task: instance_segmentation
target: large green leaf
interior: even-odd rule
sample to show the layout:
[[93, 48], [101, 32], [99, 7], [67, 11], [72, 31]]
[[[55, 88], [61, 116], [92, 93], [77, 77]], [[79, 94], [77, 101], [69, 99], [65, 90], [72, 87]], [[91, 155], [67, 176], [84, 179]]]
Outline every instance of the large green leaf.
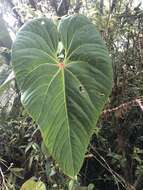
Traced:
[[87, 18], [81, 15], [76, 15], [65, 17], [60, 21], [58, 28], [54, 25], [52, 21], [46, 18], [42, 18], [33, 20], [24, 25], [17, 35], [17, 37], [12, 50], [12, 57], [13, 65], [16, 77], [21, 93], [22, 103], [39, 125], [42, 133], [43, 139], [48, 151], [59, 164], [59, 165], [66, 174], [70, 176], [75, 176], [79, 171], [82, 165], [85, 153], [91, 136], [96, 126], [97, 121], [105, 103], [110, 93], [112, 84], [112, 73], [111, 62], [105, 45], [95, 27]]

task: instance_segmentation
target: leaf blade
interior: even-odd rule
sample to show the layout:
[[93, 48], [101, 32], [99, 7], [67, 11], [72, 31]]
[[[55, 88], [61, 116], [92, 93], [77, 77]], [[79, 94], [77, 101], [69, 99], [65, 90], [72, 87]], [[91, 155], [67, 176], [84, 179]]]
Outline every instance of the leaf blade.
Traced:
[[[59, 164], [59, 165], [66, 174], [73, 177], [78, 173], [82, 165], [87, 147], [96, 124], [103, 107], [106, 102], [112, 87], [112, 74], [111, 61], [108, 55], [107, 49], [95, 27], [87, 18], [81, 15], [73, 15], [75, 16], [64, 17], [61, 21], [57, 30], [55, 25], [50, 20], [46, 19], [42, 20], [44, 18], [32, 21], [24, 26], [19, 33], [13, 48], [13, 63], [16, 76], [22, 95], [22, 102], [34, 119], [39, 125], [45, 145], [48, 151]], [[60, 52], [65, 51], [65, 55], [64, 60], [59, 60], [58, 53], [58, 48]], [[58, 43], [60, 43], [62, 48], [59, 48]]]

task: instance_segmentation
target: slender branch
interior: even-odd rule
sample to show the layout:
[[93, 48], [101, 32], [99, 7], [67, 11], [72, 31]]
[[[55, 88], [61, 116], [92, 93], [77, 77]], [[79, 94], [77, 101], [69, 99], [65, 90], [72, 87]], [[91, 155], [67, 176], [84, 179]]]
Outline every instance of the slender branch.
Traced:
[[131, 108], [135, 106], [141, 107], [140, 108], [143, 112], [143, 107], [142, 103], [143, 101], [143, 97], [139, 98], [137, 98], [128, 102], [122, 104], [114, 108], [110, 109], [104, 110], [102, 114], [102, 117], [106, 117], [115, 112], [116, 114], [116, 112], [120, 112], [120, 114], [121, 116]]
[[[100, 159], [99, 159], [94, 155], [92, 153], [92, 157], [94, 157], [105, 169], [109, 171], [115, 180], [118, 190], [119, 188], [119, 184], [117, 183], [120, 183], [123, 187], [127, 186], [126, 182], [125, 181], [121, 176], [111, 169], [111, 168], [104, 158], [97, 152], [93, 146], [91, 146], [92, 151], [98, 155]], [[90, 156], [91, 158], [91, 155]]]

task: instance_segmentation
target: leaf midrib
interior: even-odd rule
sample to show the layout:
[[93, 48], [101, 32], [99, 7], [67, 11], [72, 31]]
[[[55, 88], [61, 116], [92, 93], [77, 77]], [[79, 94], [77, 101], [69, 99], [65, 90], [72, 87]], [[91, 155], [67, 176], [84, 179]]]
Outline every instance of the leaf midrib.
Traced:
[[68, 113], [66, 108], [67, 108], [66, 94], [65, 91], [65, 76], [64, 69], [61, 69], [62, 71], [63, 87], [64, 96], [64, 100], [65, 104], [64, 102], [66, 115], [67, 120], [65, 121], [67, 121], [68, 131], [68, 136], [70, 148], [71, 157], [72, 159], [71, 158], [72, 164], [72, 173], [74, 174], [75, 173], [74, 170], [74, 162], [73, 164], [74, 160], [73, 162], [74, 158], [73, 160], [73, 154], [71, 144], [70, 128], [69, 121]]

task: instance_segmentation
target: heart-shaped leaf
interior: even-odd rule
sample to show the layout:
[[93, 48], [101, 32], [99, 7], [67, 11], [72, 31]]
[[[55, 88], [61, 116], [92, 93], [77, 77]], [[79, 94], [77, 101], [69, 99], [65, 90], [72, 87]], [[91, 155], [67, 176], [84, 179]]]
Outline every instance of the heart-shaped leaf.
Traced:
[[33, 20], [24, 25], [17, 35], [17, 37], [12, 50], [12, 57], [13, 65], [16, 77], [21, 93], [21, 98], [23, 104], [35, 121], [39, 124], [43, 139], [48, 151], [59, 164], [59, 165], [66, 174], [70, 176], [76, 176], [82, 165], [85, 153], [91, 136], [96, 126], [97, 121], [110, 93], [112, 84], [112, 73], [111, 62], [105, 45], [95, 27], [87, 18], [81, 15], [75, 15], [62, 18], [57, 29], [52, 21], [46, 18], [42, 18]]

